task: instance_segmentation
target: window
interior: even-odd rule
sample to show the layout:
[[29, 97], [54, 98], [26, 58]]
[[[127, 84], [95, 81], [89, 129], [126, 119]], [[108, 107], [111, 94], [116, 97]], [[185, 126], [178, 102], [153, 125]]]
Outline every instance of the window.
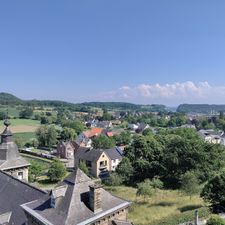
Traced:
[[23, 178], [23, 172], [18, 172], [17, 177], [18, 175], [18, 179], [22, 180]]

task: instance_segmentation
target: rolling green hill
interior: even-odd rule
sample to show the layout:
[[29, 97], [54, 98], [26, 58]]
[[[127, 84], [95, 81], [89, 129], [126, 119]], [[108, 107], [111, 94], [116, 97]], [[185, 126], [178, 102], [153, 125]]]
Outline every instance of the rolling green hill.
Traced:
[[71, 110], [76, 111], [80, 111], [87, 112], [91, 111], [93, 107], [98, 108], [103, 108], [111, 110], [122, 110], [141, 111], [166, 111], [166, 107], [163, 105], [155, 105], [157, 104], [149, 105], [142, 105], [129, 103], [121, 102], [95, 102], [75, 103], [71, 103], [63, 101], [53, 100], [23, 100], [11, 94], [2, 92], [1, 94], [0, 92], [0, 105], [17, 106], [21, 105], [25, 106], [44, 107], [65, 107]]

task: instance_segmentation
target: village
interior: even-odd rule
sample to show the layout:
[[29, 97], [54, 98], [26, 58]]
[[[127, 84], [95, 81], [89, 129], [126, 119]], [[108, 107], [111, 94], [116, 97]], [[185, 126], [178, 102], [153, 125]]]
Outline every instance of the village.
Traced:
[[[213, 170], [221, 167], [212, 163], [224, 150], [224, 137], [223, 126], [225, 118], [222, 112], [215, 114], [188, 114], [169, 111], [114, 111], [100, 108], [94, 112], [71, 111], [64, 108], [48, 108], [37, 109], [33, 107], [26, 107], [18, 114], [18, 118], [13, 117], [8, 107], [1, 137], [1, 157], [0, 162], [2, 190], [0, 199], [4, 199], [13, 189], [17, 198], [12, 200], [16, 206], [14, 211], [10, 211], [11, 199], [3, 206], [0, 220], [4, 224], [10, 223], [21, 224], [27, 220], [27, 224], [125, 224], [148, 224], [151, 220], [153, 225], [165, 218], [157, 219], [149, 212], [149, 216], [145, 223], [142, 216], [135, 216], [134, 212], [139, 213], [135, 205], [140, 205], [146, 214], [145, 202], [157, 201], [158, 195], [163, 195], [165, 200], [173, 193], [172, 189], [179, 189], [184, 194], [180, 196], [186, 208], [191, 203], [189, 210], [177, 214], [179, 222], [195, 221], [195, 209], [199, 210], [199, 221], [205, 220], [210, 214], [203, 200], [198, 196], [202, 185], [200, 175], [189, 173], [196, 165], [190, 165], [182, 171], [180, 175], [170, 177], [159, 170], [161, 166], [163, 154], [168, 154], [173, 148], [173, 141], [176, 147], [181, 144], [181, 150], [186, 148], [186, 154], [195, 154], [188, 148], [190, 140], [195, 147], [198, 154], [204, 154], [205, 148], [211, 148], [213, 152], [207, 152], [207, 156], [211, 160], [208, 165], [211, 168], [206, 176], [211, 176]], [[27, 135], [31, 129], [23, 128], [21, 135], [18, 131], [20, 122], [15, 123], [14, 121], [39, 121], [39, 125], [35, 127], [33, 135]], [[69, 215], [70, 207], [86, 207], [81, 217], [73, 213]], [[179, 155], [180, 164], [176, 165], [178, 171], [188, 156]], [[147, 160], [146, 169], [141, 165], [135, 164], [142, 158]], [[167, 141], [171, 150], [165, 149], [161, 143]], [[83, 206], [71, 203], [78, 198]], [[137, 187], [137, 193], [126, 195], [123, 191], [133, 192]], [[129, 160], [131, 156], [136, 158], [133, 163]], [[167, 183], [166, 179], [172, 179], [174, 183]], [[161, 206], [161, 208], [170, 208], [170, 205]], [[11, 129], [16, 131], [14, 138]], [[201, 143], [204, 149], [197, 147]], [[146, 155], [140, 156], [144, 150]], [[201, 161], [196, 161], [197, 164], [201, 165]], [[188, 176], [183, 178], [185, 171]], [[142, 175], [137, 171], [142, 169]], [[168, 166], [172, 166], [172, 160]], [[192, 198], [196, 202], [194, 206]], [[185, 216], [188, 211], [189, 217]], [[194, 197], [188, 199], [189, 195]], [[180, 184], [175, 182], [185, 182]]]

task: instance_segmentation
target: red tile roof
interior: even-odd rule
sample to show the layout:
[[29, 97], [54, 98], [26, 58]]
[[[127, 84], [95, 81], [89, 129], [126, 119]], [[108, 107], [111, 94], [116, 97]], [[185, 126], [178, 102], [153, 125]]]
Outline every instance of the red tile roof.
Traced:
[[103, 128], [93, 127], [95, 128], [92, 128], [89, 130], [83, 132], [83, 133], [87, 138], [91, 138], [95, 136], [97, 136], [101, 134], [103, 130]]

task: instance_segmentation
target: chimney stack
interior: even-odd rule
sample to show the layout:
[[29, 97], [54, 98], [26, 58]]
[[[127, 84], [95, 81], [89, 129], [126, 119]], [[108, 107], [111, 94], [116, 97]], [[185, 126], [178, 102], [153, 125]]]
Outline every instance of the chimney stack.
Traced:
[[94, 213], [98, 213], [98, 212], [102, 211], [102, 186], [98, 184], [93, 184], [95, 185], [88, 186], [90, 187], [89, 196], [89, 200], [90, 208]]

